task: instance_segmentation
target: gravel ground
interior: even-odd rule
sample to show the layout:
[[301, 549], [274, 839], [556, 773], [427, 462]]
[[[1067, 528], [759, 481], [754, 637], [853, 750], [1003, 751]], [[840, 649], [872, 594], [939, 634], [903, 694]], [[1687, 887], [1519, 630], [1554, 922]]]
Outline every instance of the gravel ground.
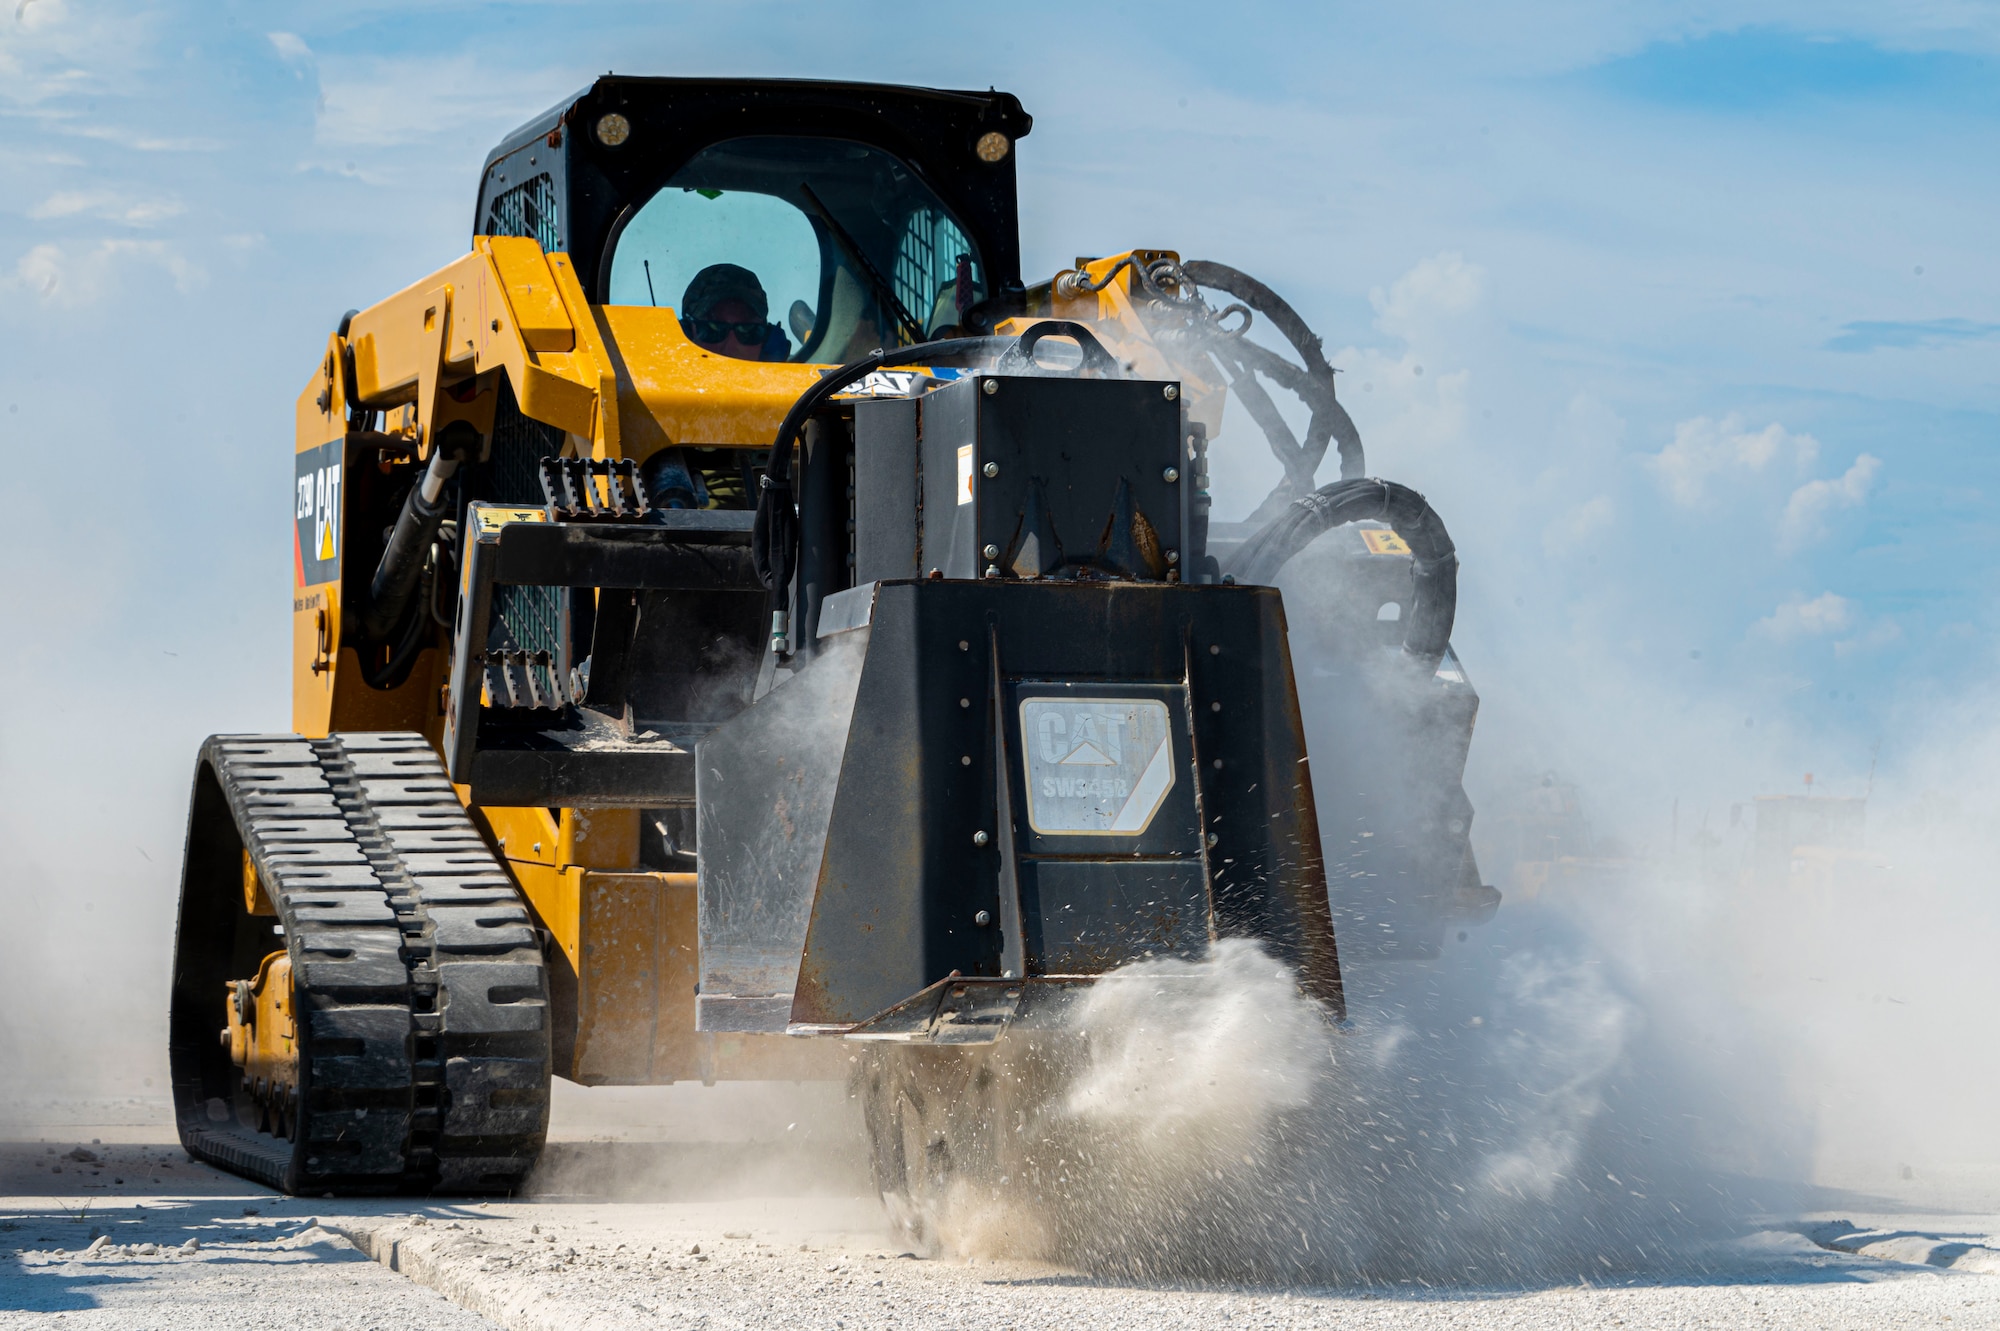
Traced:
[[291, 1331], [486, 1331], [496, 1324], [371, 1261], [342, 1236], [314, 1226], [302, 1207], [189, 1162], [178, 1148], [149, 1143], [90, 1143], [0, 1143], [0, 1328], [76, 1328], [80, 1331], [267, 1330], [280, 1317]]
[[1705, 1256], [1700, 1275], [1667, 1270], [1621, 1284], [1595, 1287], [1329, 1290], [1240, 1287], [1195, 1289], [1108, 1282], [1032, 1263], [920, 1261], [885, 1243], [881, 1227], [865, 1204], [822, 1201], [725, 1204], [505, 1204], [469, 1213], [438, 1208], [423, 1216], [333, 1221], [382, 1261], [516, 1331], [597, 1331], [612, 1328], [890, 1327], [1129, 1328], [1305, 1327], [1390, 1328], [1752, 1327], [1833, 1329], [2000, 1327], [2000, 1284], [1990, 1276], [1832, 1252], [1794, 1233], [1768, 1231]]
[[[852, 1159], [793, 1147], [793, 1123], [780, 1114], [763, 1124], [728, 1115], [736, 1137], [677, 1143], [639, 1142], [629, 1126], [567, 1123], [542, 1197], [482, 1203], [284, 1199], [188, 1162], [155, 1121], [0, 1146], [0, 1328], [67, 1326], [113, 1329], [268, 1327], [279, 1320], [300, 1331], [504, 1327], [519, 1331], [599, 1331], [603, 1328], [1091, 1328], [1268, 1327], [1419, 1328], [1741, 1327], [1778, 1328], [2000, 1327], [2000, 1216], [1844, 1211], [1746, 1223], [1740, 1236], [1672, 1265], [1590, 1286], [1289, 1288], [1110, 1281], [1031, 1262], [924, 1260], [895, 1244]], [[606, 1200], [615, 1185], [645, 1200]]]

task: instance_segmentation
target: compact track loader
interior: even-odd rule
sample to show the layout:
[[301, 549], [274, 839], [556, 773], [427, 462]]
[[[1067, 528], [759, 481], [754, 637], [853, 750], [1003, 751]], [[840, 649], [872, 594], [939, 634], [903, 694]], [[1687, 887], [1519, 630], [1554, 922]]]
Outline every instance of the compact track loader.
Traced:
[[[919, 1071], [1058, 1016], [1069, 996], [1141, 956], [1199, 956], [1219, 937], [1259, 939], [1335, 1021], [1343, 1012], [1337, 944], [1350, 954], [1435, 955], [1449, 920], [1493, 909], [1470, 854], [1460, 776], [1477, 700], [1450, 651], [1457, 557], [1420, 495], [1364, 476], [1361, 447], [1315, 337], [1270, 289], [1229, 268], [1136, 249], [1023, 284], [1016, 221], [1015, 151], [1032, 123], [1013, 96], [829, 83], [607, 77], [511, 136], [486, 163], [468, 254], [339, 324], [296, 405], [293, 733], [211, 737], [196, 760], [174, 967], [170, 1041], [178, 1129], [192, 1154], [279, 1188], [318, 1193], [516, 1189], [543, 1147], [552, 1075], [590, 1084], [849, 1076], [858, 1065], [885, 1194], [913, 1189], [902, 1143], [940, 1109]], [[1208, 522], [1208, 449], [1231, 391], [1277, 450], [1287, 478], [1250, 527]], [[1294, 661], [1340, 696], [1323, 725], [1339, 766], [1314, 794]], [[1289, 638], [1277, 575], [1306, 550], [1310, 633]], [[1300, 397], [1311, 423], [1295, 438], [1267, 388]], [[1315, 470], [1335, 443], [1343, 480], [1316, 491]], [[1265, 320], [1298, 359], [1244, 334]]]

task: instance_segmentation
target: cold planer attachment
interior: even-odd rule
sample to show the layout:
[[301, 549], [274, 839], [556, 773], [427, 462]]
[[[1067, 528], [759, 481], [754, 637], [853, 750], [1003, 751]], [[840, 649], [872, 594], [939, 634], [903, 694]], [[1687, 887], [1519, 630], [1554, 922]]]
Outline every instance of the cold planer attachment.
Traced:
[[[1040, 989], [1080, 985], [1145, 956], [1200, 956], [1221, 937], [1258, 938], [1337, 1019], [1343, 1000], [1313, 798], [1279, 592], [1272, 588], [1181, 581], [1202, 554], [1192, 535], [1178, 384], [1139, 380], [972, 373], [908, 399], [859, 403], [853, 417], [855, 583], [802, 613], [815, 650], [794, 676], [701, 740], [696, 766], [701, 954], [698, 1029], [964, 1042], [995, 1040]], [[827, 431], [799, 486], [810, 502], [813, 468], [834, 465]]]

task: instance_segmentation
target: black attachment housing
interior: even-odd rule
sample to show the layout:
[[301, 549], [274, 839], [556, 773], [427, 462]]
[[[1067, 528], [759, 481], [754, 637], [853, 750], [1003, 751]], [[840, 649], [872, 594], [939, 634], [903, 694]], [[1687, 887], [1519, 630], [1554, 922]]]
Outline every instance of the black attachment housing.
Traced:
[[704, 1031], [847, 1031], [954, 974], [995, 979], [1095, 976], [1147, 955], [1199, 956], [1217, 937], [1260, 938], [1337, 1017], [1342, 999], [1314, 806], [1279, 594], [1273, 588], [1049, 580], [923, 579], [860, 585], [825, 602], [819, 627], [827, 648], [795, 677], [703, 739], [697, 782], [702, 977], [696, 1020]]
[[947, 579], [1091, 577], [1155, 581], [1179, 580], [1179, 569], [1202, 555], [1190, 546], [1189, 506], [1193, 488], [1183, 453], [1179, 385], [1157, 381], [970, 375], [920, 397], [861, 401], [855, 405], [855, 582], [940, 575]]

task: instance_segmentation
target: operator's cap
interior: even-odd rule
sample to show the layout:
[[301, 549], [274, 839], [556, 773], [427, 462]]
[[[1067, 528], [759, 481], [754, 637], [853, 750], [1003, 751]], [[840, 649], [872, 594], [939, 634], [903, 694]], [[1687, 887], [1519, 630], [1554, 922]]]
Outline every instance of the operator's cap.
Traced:
[[731, 299], [741, 300], [749, 306], [756, 321], [768, 321], [768, 298], [757, 276], [748, 269], [730, 263], [718, 263], [700, 270], [689, 283], [682, 300], [681, 316], [685, 318], [710, 318], [717, 306]]

